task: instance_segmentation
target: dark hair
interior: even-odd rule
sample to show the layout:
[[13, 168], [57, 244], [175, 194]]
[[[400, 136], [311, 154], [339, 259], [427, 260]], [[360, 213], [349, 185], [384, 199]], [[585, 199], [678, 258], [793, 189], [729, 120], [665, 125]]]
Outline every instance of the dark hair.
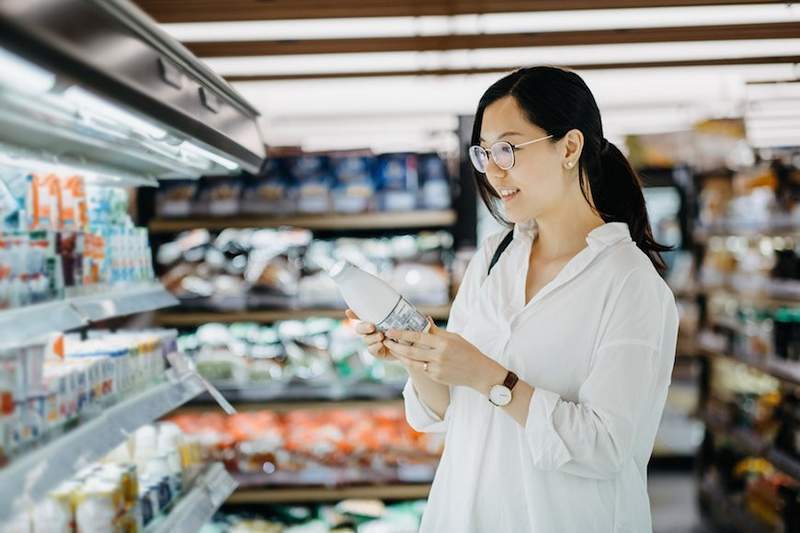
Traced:
[[[555, 67], [540, 66], [516, 70], [492, 84], [479, 100], [472, 133], [472, 145], [479, 144], [483, 115], [487, 106], [506, 96], [513, 96], [524, 111], [528, 120], [552, 136], [549, 142], [557, 142], [573, 129], [581, 131], [584, 137], [584, 145], [579, 162], [580, 189], [590, 206], [589, 191], [594, 202], [594, 211], [606, 222], [624, 222], [628, 224], [632, 239], [641, 250], [646, 253], [658, 271], [663, 273], [665, 265], [660, 253], [673, 249], [654, 241], [647, 213], [640, 178], [620, 150], [604, 138], [600, 114], [594, 97], [582, 78], [573, 72]], [[475, 171], [477, 186], [482, 199], [494, 218], [508, 226], [512, 225], [501, 216], [496, 200], [500, 198], [484, 174]]]

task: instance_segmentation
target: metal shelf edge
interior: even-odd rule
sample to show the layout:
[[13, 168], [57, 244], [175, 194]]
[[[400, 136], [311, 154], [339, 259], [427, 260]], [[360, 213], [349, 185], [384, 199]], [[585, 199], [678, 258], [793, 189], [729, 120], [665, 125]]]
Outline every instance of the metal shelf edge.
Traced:
[[9, 517], [17, 506], [25, 505], [29, 500], [37, 501], [59, 483], [87, 464], [102, 457], [125, 439], [128, 433], [181, 405], [202, 391], [203, 386], [196, 376], [189, 374], [173, 382], [162, 383], [107, 408], [99, 415], [32, 451], [0, 470], [0, 522]]

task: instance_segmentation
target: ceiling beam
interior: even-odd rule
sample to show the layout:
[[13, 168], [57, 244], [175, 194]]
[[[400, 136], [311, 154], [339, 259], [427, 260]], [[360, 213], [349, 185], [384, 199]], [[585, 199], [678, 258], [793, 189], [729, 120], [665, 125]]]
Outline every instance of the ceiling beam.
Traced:
[[440, 16], [470, 14], [599, 9], [699, 6], [715, 5], [778, 4], [787, 2], [779, 0], [597, 0], [455, 0], [259, 0], [135, 0], [143, 9], [160, 22], [201, 22], [370, 17], [425, 16]]
[[[498, 73], [514, 71], [518, 66], [503, 66], [482, 68], [440, 69], [427, 69], [411, 71], [405, 70], [391, 70], [364, 72], [308, 73], [270, 75], [234, 75], [224, 77], [228, 82], [279, 81], [321, 79], [359, 78], [372, 77], [425, 76], [465, 75]], [[567, 68], [575, 70], [604, 70], [619, 69], [717, 66], [800, 63], [800, 55], [771, 56], [736, 58], [725, 58], [688, 60], [658, 61], [563, 65]]]
[[382, 52], [435, 51], [474, 49], [613, 44], [634, 43], [685, 42], [727, 40], [800, 38], [800, 22], [780, 22], [776, 23], [737, 24], [699, 26], [557, 31], [547, 32], [397, 37], [317, 39], [207, 42], [190, 42], [184, 44], [198, 57], [267, 56], [274, 55]]

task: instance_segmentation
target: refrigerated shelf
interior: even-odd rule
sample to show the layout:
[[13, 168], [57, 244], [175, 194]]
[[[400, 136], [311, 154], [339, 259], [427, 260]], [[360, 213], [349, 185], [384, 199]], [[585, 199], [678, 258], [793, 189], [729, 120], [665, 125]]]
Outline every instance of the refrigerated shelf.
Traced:
[[167, 515], [156, 520], [145, 528], [144, 533], [196, 533], [206, 523], [233, 492], [236, 488], [237, 484], [221, 463], [211, 463], [197, 479], [190, 490], [178, 500]]
[[160, 283], [144, 283], [115, 288], [89, 295], [76, 296], [64, 299], [0, 311], [0, 350], [28, 345], [47, 333], [64, 331], [84, 326], [91, 322], [173, 306], [179, 303]]
[[60, 482], [68, 478], [81, 468], [102, 457], [127, 438], [129, 434], [138, 428], [161, 417], [205, 390], [201, 381], [194, 373], [175, 377], [168, 372], [167, 381], [149, 388], [103, 410], [95, 416], [60, 435], [55, 435], [18, 458], [13, 458], [9, 465], [0, 470], [0, 523], [22, 509], [28, 503], [37, 501]]

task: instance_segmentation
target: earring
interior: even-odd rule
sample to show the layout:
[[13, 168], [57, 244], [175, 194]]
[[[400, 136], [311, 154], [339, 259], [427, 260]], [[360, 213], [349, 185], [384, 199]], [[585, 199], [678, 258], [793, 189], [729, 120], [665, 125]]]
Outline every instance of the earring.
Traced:
[[571, 161], [566, 163], [566, 167], [571, 169], [573, 167], [574, 163], [575, 162]]

